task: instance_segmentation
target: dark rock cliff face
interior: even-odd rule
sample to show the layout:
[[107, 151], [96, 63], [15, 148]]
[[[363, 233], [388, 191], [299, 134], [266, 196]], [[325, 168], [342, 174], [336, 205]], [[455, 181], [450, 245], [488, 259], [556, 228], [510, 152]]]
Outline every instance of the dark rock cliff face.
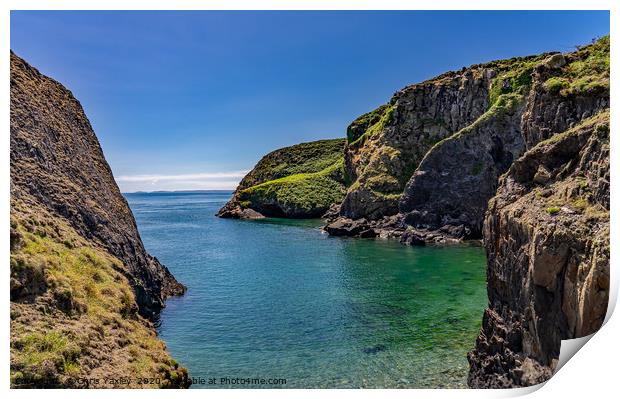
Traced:
[[428, 230], [437, 230], [456, 238], [480, 238], [482, 234], [482, 223], [489, 199], [495, 194], [497, 179], [523, 151], [524, 144], [519, 127], [523, 100], [518, 96], [504, 98], [505, 104], [494, 106], [476, 122], [432, 148], [426, 155], [408, 183], [400, 200], [399, 208], [404, 217], [405, 224]]
[[354, 219], [362, 218], [377, 219], [397, 213], [399, 198], [407, 181], [428, 150], [437, 142], [472, 123], [488, 109], [488, 90], [494, 71], [481, 66], [446, 74], [432, 80], [407, 87], [394, 95], [389, 104], [359, 118], [349, 128], [349, 141], [345, 150], [346, 171], [352, 183], [341, 206], [340, 214], [344, 217]]
[[147, 253], [139, 236], [134, 218], [114, 179], [90, 124], [80, 104], [67, 89], [57, 82], [41, 74], [11, 52], [11, 125], [10, 130], [11, 198], [22, 202], [29, 207], [44, 208], [52, 214], [64, 219], [82, 236], [101, 245], [125, 264], [142, 314], [152, 316], [162, 308], [166, 297], [183, 293], [185, 289], [158, 260]]
[[536, 384], [550, 378], [557, 363], [561, 340], [585, 336], [600, 329], [606, 313], [609, 291], [609, 113], [604, 111], [569, 130], [540, 143], [515, 162], [501, 181], [497, 194], [490, 203], [484, 229], [485, 245], [488, 256], [488, 284], [489, 308], [485, 311], [482, 330], [476, 344], [476, 349], [468, 355], [470, 366], [469, 385], [473, 387], [510, 387]]

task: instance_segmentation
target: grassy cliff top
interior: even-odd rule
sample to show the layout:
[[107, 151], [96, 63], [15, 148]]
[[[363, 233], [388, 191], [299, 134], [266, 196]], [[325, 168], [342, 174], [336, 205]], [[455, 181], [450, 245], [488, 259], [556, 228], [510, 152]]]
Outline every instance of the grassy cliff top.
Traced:
[[294, 145], [276, 150], [264, 156], [256, 165], [253, 170], [244, 177], [239, 186], [238, 190], [246, 189], [259, 184], [289, 176], [302, 173], [317, 173], [331, 166], [343, 158], [343, 150], [345, 139], [328, 139]]
[[303, 218], [320, 216], [333, 204], [338, 203], [342, 200], [344, 193], [343, 149], [346, 141], [344, 138], [315, 141], [278, 149], [264, 156], [250, 172], [241, 181], [233, 197], [218, 214], [224, 217], [228, 214], [233, 214], [241, 209], [252, 209], [266, 216], [290, 217]]

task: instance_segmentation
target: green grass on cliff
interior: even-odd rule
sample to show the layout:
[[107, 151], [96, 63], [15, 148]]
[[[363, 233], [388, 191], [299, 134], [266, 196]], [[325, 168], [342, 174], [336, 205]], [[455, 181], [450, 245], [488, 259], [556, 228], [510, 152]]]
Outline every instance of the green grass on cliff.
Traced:
[[233, 201], [242, 208], [249, 208], [265, 213], [272, 213], [290, 217], [318, 217], [333, 204], [341, 202], [344, 196], [344, 187], [347, 180], [344, 171], [344, 150], [345, 139], [332, 139], [299, 144], [274, 151], [264, 156], [250, 173], [243, 179], [238, 188]]
[[249, 174], [244, 178], [240, 184], [240, 189], [245, 189], [258, 184], [292, 175], [303, 173], [317, 173], [329, 167], [342, 159], [345, 139], [329, 139], [299, 144], [279, 149], [272, 152], [263, 157]]
[[489, 92], [489, 103], [492, 107], [503, 94], [516, 94], [525, 95], [532, 83], [532, 74], [535, 66], [541, 62], [546, 57], [544, 55], [533, 57], [512, 59], [501, 62], [497, 65], [498, 75], [493, 80]]
[[379, 122], [389, 105], [384, 104], [372, 111], [364, 114], [355, 119], [347, 128], [347, 140], [349, 144], [353, 142], [360, 138], [360, 136], [372, 126]]
[[574, 55], [576, 59], [556, 71], [554, 76], [550, 77], [544, 84], [545, 89], [554, 93], [558, 93], [563, 96], [580, 95], [609, 91], [610, 79], [610, 36], [604, 36], [590, 45], [581, 47]]
[[54, 387], [71, 386], [70, 378], [100, 376], [160, 377], [160, 383], [152, 387], [175, 385], [172, 372], [186, 374], [186, 370], [177, 370], [176, 362], [171, 359], [149, 323], [138, 315], [135, 297], [121, 262], [102, 249], [90, 245], [71, 228], [60, 220], [50, 221], [50, 217], [17, 217], [12, 215], [12, 246], [10, 262], [11, 286], [11, 384], [15, 387]]
[[280, 207], [294, 210], [299, 213], [313, 214], [317, 212], [322, 213], [332, 204], [341, 202], [344, 197], [344, 182], [343, 159], [341, 159], [321, 171], [312, 173], [300, 173], [273, 180], [242, 190], [239, 194], [240, 203], [242, 207], [259, 209], [266, 203], [278, 203]]
[[[392, 121], [394, 111], [396, 106], [393, 104], [388, 105], [384, 105], [369, 113], [363, 115], [354, 121], [349, 127], [347, 131], [347, 137], [350, 147], [356, 147], [362, 146], [369, 137], [378, 132], [384, 129], [384, 127]], [[351, 126], [355, 124], [360, 124], [364, 129], [362, 133], [354, 135]]]

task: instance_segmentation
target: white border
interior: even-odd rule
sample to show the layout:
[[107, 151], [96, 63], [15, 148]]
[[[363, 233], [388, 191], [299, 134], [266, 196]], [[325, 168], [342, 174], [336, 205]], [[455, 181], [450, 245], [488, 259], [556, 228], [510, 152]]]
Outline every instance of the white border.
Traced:
[[[560, 10], [564, 9], [591, 10], [611, 10], [612, 62], [612, 99], [618, 95], [618, 82], [616, 74], [617, 48], [615, 40], [616, 26], [620, 26], [617, 2], [609, 0], [591, 0], [587, 1], [571, 0], [443, 0], [425, 1], [385, 0], [381, 1], [363, 0], [297, 0], [235, 0], [224, 2], [192, 0], [169, 1], [165, 0], [58, 0], [54, 1], [30, 0], [3, 0], [0, 5], [0, 55], [0, 66], [4, 77], [0, 99], [4, 111], [0, 116], [2, 123], [3, 150], [0, 154], [3, 166], [0, 172], [2, 199], [0, 206], [2, 249], [4, 294], [5, 298], [0, 317], [4, 322], [0, 338], [3, 358], [0, 362], [0, 373], [3, 390], [16, 397], [28, 397], [36, 393], [25, 390], [9, 390], [9, 293], [8, 287], [9, 231], [9, 129], [10, 123], [9, 78], [9, 60], [10, 10], [38, 10], [42, 9], [59, 10], [200, 10], [373, 10], [491, 10]], [[616, 304], [619, 278], [612, 267], [610, 305], [606, 325], [589, 340], [586, 350], [579, 351], [543, 388], [539, 387], [509, 390], [289, 390], [210, 390], [205, 394], [217, 398], [236, 398], [242, 396], [252, 396], [268, 398], [314, 398], [318, 395], [363, 398], [383, 396], [402, 398], [416, 396], [427, 398], [446, 397], [486, 398], [519, 396], [529, 393], [534, 397], [564, 396], [571, 397], [584, 397], [596, 395], [607, 397], [614, 389], [618, 376], [616, 359], [620, 354], [617, 342], [620, 330], [619, 317], [609, 318]], [[206, 391], [194, 390], [180, 392], [115, 390], [114, 394], [120, 398], [138, 395], [151, 398], [169, 398], [171, 394], [195, 397], [203, 396]], [[83, 392], [72, 390], [48, 390], [39, 394], [52, 398], [61, 397], [70, 398], [83, 396]], [[616, 177], [619, 163], [616, 150], [611, 151], [611, 174]], [[90, 390], [88, 397], [107, 398], [112, 392], [104, 390]], [[615, 229], [611, 230], [611, 246], [616, 249], [620, 243]], [[617, 186], [611, 185], [612, 207], [617, 207]], [[611, 226], [619, 226], [620, 218], [612, 211], [611, 216]], [[616, 124], [613, 111], [611, 112], [612, 143]], [[615, 264], [616, 252], [612, 252], [611, 265]]]

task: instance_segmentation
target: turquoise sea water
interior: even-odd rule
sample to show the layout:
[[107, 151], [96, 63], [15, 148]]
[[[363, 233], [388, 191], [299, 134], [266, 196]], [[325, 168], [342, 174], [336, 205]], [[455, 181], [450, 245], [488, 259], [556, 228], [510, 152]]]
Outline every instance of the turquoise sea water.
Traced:
[[[240, 387], [331, 388], [365, 387], [380, 388], [403, 387], [464, 387], [468, 368], [466, 354], [474, 345], [486, 302], [484, 250], [472, 245], [440, 247], [407, 247], [392, 241], [330, 237], [320, 232], [321, 221], [270, 219], [251, 221], [220, 219], [213, 215], [230, 198], [230, 193], [172, 193], [126, 194], [147, 250], [162, 261], [189, 290], [184, 297], [169, 299], [160, 319], [159, 333], [173, 355], [195, 378], [204, 377], [207, 384], [194, 384], [194, 388]], [[286, 384], [267, 385], [220, 384], [222, 378], [286, 379]]]

